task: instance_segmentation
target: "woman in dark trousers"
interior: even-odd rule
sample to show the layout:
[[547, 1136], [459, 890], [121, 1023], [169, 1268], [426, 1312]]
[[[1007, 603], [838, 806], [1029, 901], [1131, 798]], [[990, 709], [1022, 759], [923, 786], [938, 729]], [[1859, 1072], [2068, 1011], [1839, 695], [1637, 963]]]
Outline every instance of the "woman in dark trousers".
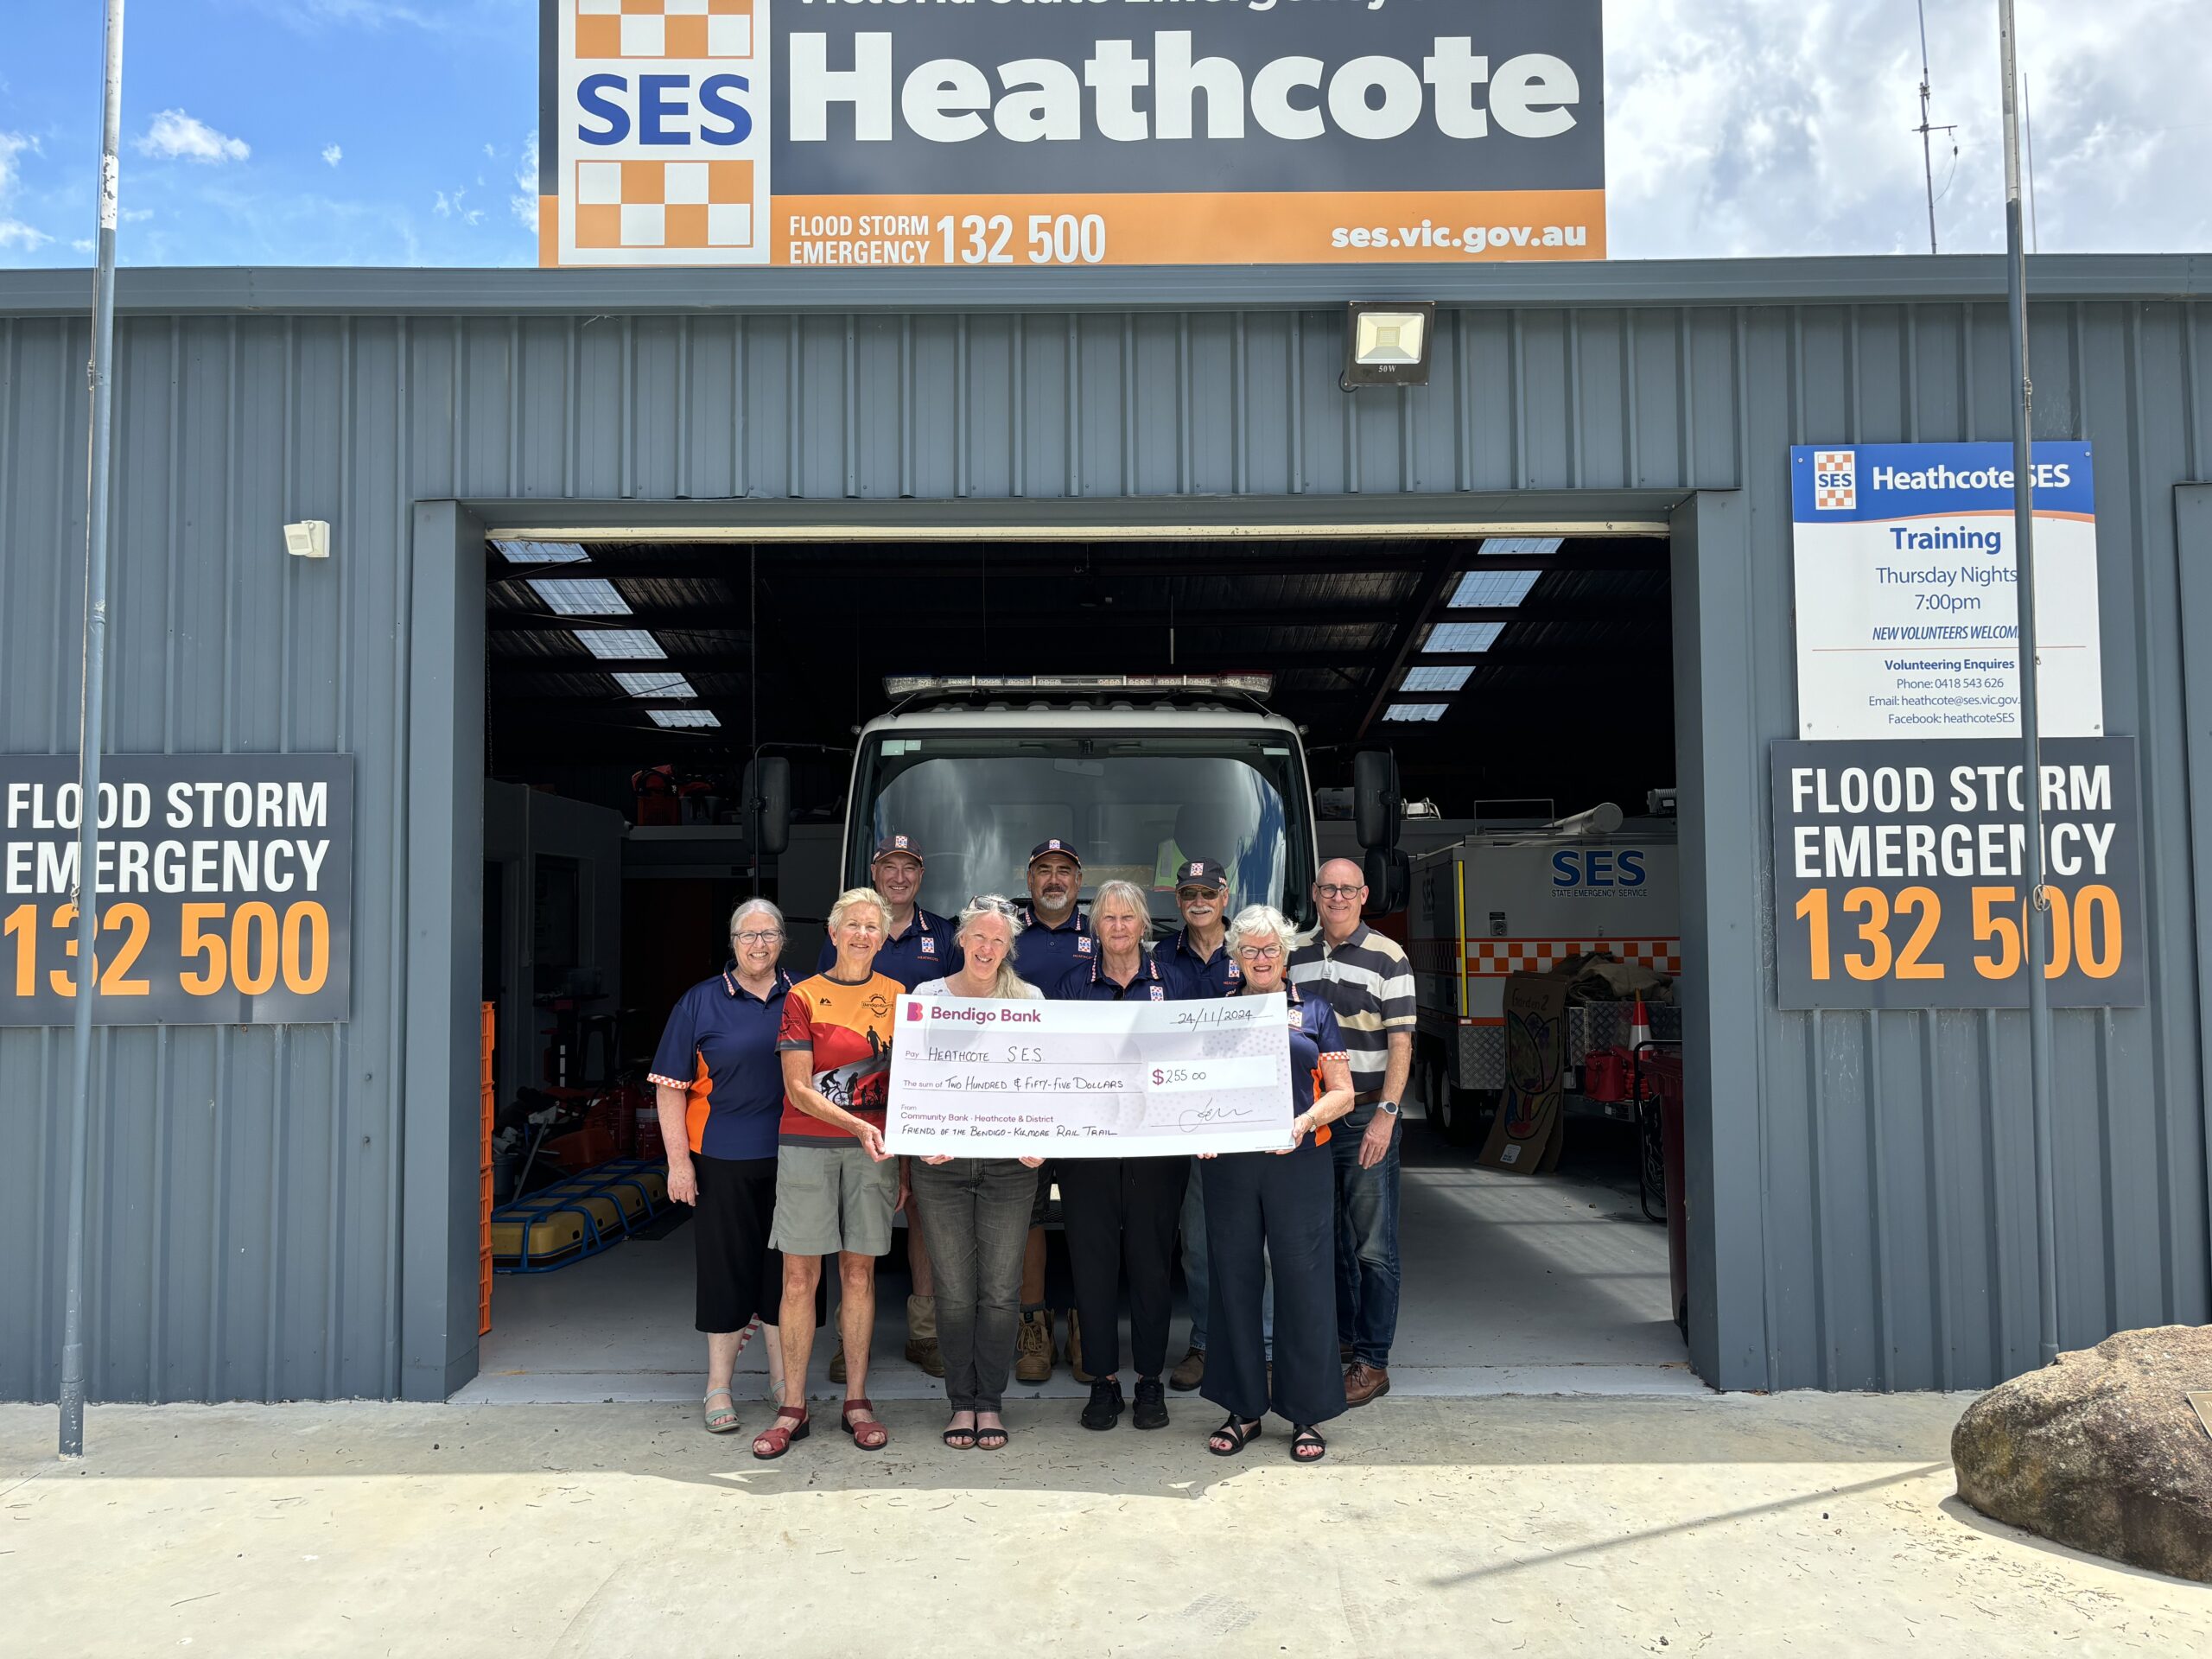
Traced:
[[[952, 1419], [941, 1438], [952, 1449], [1002, 1450], [1009, 1440], [1001, 1413], [1002, 1394], [1014, 1357], [1027, 1237], [1042, 1159], [938, 1156], [912, 1160], [912, 1203], [921, 1211], [934, 1259], [937, 1338]], [[995, 895], [974, 899], [957, 918], [953, 937], [962, 967], [948, 976], [917, 984], [914, 998], [1029, 999], [1042, 995], [1014, 972], [1010, 957], [1022, 923], [1011, 902]]]
[[669, 1198], [696, 1208], [696, 1325], [707, 1337], [708, 1371], [702, 1415], [709, 1432], [727, 1434], [740, 1427], [731, 1389], [736, 1361], [756, 1318], [766, 1326], [772, 1381], [780, 1389], [780, 1346], [777, 1325], [784, 1263], [766, 1243], [775, 1204], [778, 1133], [784, 1090], [776, 1041], [791, 978], [777, 967], [785, 937], [784, 917], [775, 905], [756, 898], [739, 906], [730, 921], [732, 957], [721, 973], [687, 990], [671, 1013], [651, 1071], [667, 1156]]
[[[1189, 1161], [1185, 1157], [1063, 1158], [1056, 1160], [1080, 1334], [1082, 1368], [1095, 1381], [1078, 1421], [1088, 1429], [1112, 1429], [1124, 1407], [1120, 1382], [1118, 1288], [1126, 1268], [1136, 1386], [1132, 1425], [1138, 1429], [1158, 1429], [1169, 1422], [1162, 1382], [1172, 1308], [1172, 1265]], [[1099, 943], [1090, 963], [1071, 970], [1052, 990], [1057, 1001], [1170, 1001], [1161, 971], [1144, 945], [1151, 926], [1147, 896], [1130, 881], [1113, 880], [1101, 885], [1092, 904], [1090, 921]]]
[[[1300, 1463], [1319, 1462], [1327, 1449], [1317, 1427], [1347, 1409], [1338, 1343], [1334, 1274], [1335, 1183], [1327, 1125], [1352, 1110], [1353, 1093], [1347, 1052], [1332, 1010], [1319, 998], [1303, 998], [1284, 976], [1295, 935], [1287, 918], [1269, 906], [1252, 906], [1240, 912], [1228, 930], [1227, 944], [1241, 971], [1240, 995], [1287, 994], [1293, 1117], [1291, 1147], [1281, 1151], [1200, 1157], [1211, 1272], [1208, 1352], [1202, 1395], [1231, 1414], [1208, 1441], [1216, 1456], [1233, 1456], [1260, 1434], [1269, 1406], [1293, 1424], [1292, 1458]], [[1274, 1287], [1274, 1364], [1271, 1385], [1262, 1328], [1262, 1298], [1271, 1260]]]

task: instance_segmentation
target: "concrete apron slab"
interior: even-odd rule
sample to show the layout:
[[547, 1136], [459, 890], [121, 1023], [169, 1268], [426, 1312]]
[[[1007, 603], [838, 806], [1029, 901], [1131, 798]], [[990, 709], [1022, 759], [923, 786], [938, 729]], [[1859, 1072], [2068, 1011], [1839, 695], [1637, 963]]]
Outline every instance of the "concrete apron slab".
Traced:
[[1015, 1442], [1002, 1454], [943, 1449], [936, 1406], [890, 1404], [891, 1448], [861, 1453], [826, 1419], [781, 1462], [755, 1462], [743, 1437], [707, 1437], [692, 1406], [95, 1408], [82, 1465], [54, 1461], [51, 1409], [0, 1408], [0, 1648], [47, 1655], [398, 1653], [610, 1656], [846, 1649], [934, 1656], [950, 1640], [981, 1652], [1348, 1654], [1644, 1653], [2193, 1652], [2212, 1646], [2212, 1593], [2041, 1545], [1957, 1509], [1945, 1449], [1962, 1396], [1454, 1401], [1394, 1396], [1336, 1422], [1325, 1464], [1292, 1466], [1281, 1423], [1236, 1460], [1211, 1458], [1201, 1440], [1217, 1411], [1185, 1400], [1165, 1433], [1087, 1434], [1058, 1410], [1010, 1405]]

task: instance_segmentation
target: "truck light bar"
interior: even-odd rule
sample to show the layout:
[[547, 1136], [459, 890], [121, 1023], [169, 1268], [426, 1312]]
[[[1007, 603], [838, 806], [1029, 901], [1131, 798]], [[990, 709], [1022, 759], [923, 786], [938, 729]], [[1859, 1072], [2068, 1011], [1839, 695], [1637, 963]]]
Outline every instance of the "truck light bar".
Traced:
[[1264, 699], [1272, 695], [1274, 677], [1270, 673], [1229, 674], [1097, 675], [1060, 675], [990, 677], [890, 676], [883, 680], [886, 694], [893, 698], [941, 692], [1003, 693], [1018, 692], [1070, 693], [1192, 691], [1236, 691]]

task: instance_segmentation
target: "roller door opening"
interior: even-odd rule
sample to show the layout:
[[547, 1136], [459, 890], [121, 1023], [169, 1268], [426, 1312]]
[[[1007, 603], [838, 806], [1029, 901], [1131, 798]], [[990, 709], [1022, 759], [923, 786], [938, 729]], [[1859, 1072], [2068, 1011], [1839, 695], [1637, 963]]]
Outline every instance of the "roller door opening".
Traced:
[[[692, 1214], [665, 1200], [647, 1071], [670, 1007], [724, 963], [732, 908], [756, 890], [786, 913], [785, 968], [815, 972], [829, 899], [865, 877], [877, 834], [914, 834], [928, 854], [918, 902], [947, 912], [979, 891], [1025, 896], [1023, 856], [1035, 835], [1071, 834], [1086, 852], [1083, 897], [1116, 875], [1151, 892], [1156, 938], [1178, 930], [1173, 855], [1229, 862], [1238, 905], [1264, 899], [1313, 926], [1312, 871], [1325, 859], [1365, 860], [1350, 812], [1354, 753], [1387, 747], [1406, 798], [1400, 874], [1370, 880], [1370, 925], [1407, 946], [1419, 987], [1418, 1025], [1401, 1130], [1402, 1301], [1392, 1362], [1395, 1388], [1443, 1393], [1692, 1388], [1669, 1267], [1660, 1125], [1651, 1077], [1678, 1054], [1681, 930], [1675, 903], [1673, 659], [1666, 540], [1533, 533], [1008, 538], [968, 542], [645, 540], [651, 531], [590, 542], [503, 536], [488, 545], [485, 997], [494, 1028], [491, 1181], [501, 1208], [480, 1375], [465, 1398], [696, 1398], [705, 1357], [695, 1323]], [[906, 1358], [912, 1270], [904, 1231], [880, 1272], [872, 1391], [879, 1399], [934, 1395], [940, 1385]], [[784, 850], [755, 852], [742, 782], [756, 755], [789, 762], [791, 818]], [[1521, 1080], [1560, 1084], [1559, 1109], [1510, 1091], [1509, 1014], [1541, 1036]], [[1066, 753], [992, 747], [1080, 711], [1092, 734]], [[767, 1344], [755, 1339], [740, 1359], [739, 1400], [765, 1391]], [[1062, 1239], [1048, 1228], [1046, 1300], [1070, 1301]], [[1270, 807], [1243, 809], [1200, 780], [1232, 773]], [[1557, 1010], [1511, 988], [1529, 973], [1564, 989]], [[1642, 988], [1653, 1046], [1632, 1052], [1633, 1001]], [[1032, 1394], [1079, 1395], [1064, 1362]], [[817, 1340], [814, 1389], [836, 1339]], [[1027, 686], [925, 684], [1028, 677]]]

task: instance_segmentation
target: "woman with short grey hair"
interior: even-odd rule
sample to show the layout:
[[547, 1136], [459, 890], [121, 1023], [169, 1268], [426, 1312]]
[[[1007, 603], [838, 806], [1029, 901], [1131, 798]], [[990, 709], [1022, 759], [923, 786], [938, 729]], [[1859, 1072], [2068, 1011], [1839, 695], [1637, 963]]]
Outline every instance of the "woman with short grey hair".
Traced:
[[784, 1262], [767, 1242], [776, 1201], [778, 1137], [785, 1094], [776, 1046], [791, 979], [777, 966], [785, 938], [784, 918], [774, 904], [756, 898], [740, 904], [729, 919], [731, 957], [721, 972], [690, 988], [671, 1010], [650, 1071], [668, 1162], [668, 1196], [696, 1211], [695, 1326], [708, 1338], [707, 1389], [702, 1410], [708, 1431], [725, 1434], [740, 1427], [731, 1390], [734, 1365], [756, 1319], [767, 1327], [772, 1377], [780, 1370], [779, 1316]]
[[[1202, 1395], [1231, 1414], [1208, 1441], [1216, 1456], [1233, 1456], [1259, 1436], [1269, 1406], [1292, 1423], [1291, 1457], [1303, 1465], [1319, 1461], [1328, 1450], [1318, 1426], [1347, 1409], [1344, 1378], [1338, 1358], [1335, 1281], [1336, 1218], [1333, 1158], [1327, 1149], [1331, 1124], [1352, 1109], [1350, 1059], [1332, 1009], [1319, 997], [1305, 998], [1286, 976], [1289, 956], [1300, 941], [1288, 919], [1274, 908], [1255, 905], [1240, 912], [1227, 929], [1227, 945], [1240, 967], [1239, 997], [1286, 995], [1292, 1118], [1288, 1144], [1276, 1151], [1199, 1156], [1210, 1258], [1209, 1350]], [[1274, 1290], [1273, 1365], [1267, 1358], [1262, 1305], [1271, 1261]]]
[[[1119, 1302], [1122, 1280], [1127, 1276], [1133, 1358], [1137, 1376], [1131, 1424], [1141, 1430], [1164, 1427], [1169, 1421], [1162, 1381], [1172, 1307], [1172, 1273], [1176, 1235], [1190, 1165], [1186, 1157], [1064, 1158], [1056, 1163], [1076, 1304], [1074, 1358], [1077, 1378], [1092, 1389], [1078, 1420], [1086, 1429], [1110, 1430], [1125, 1408], [1120, 1383]], [[1109, 880], [1100, 887], [1091, 904], [1090, 922], [1098, 946], [1088, 964], [1071, 969], [1052, 990], [1056, 1000], [1166, 1002], [1170, 988], [1147, 946], [1152, 924], [1147, 894], [1128, 880]]]
[[[914, 1158], [911, 1173], [912, 1202], [922, 1214], [934, 1262], [938, 1336], [951, 1417], [941, 1438], [952, 1449], [1003, 1450], [1010, 1438], [1001, 1414], [1003, 1390], [1014, 1361], [1020, 1310], [1020, 1291], [1029, 1223], [1042, 1159], [947, 1155]], [[1014, 971], [1012, 950], [1024, 924], [1014, 906], [1001, 896], [976, 898], [960, 912], [954, 931], [963, 964], [951, 975], [917, 985], [911, 995], [918, 999], [1027, 1000], [1041, 994]]]

